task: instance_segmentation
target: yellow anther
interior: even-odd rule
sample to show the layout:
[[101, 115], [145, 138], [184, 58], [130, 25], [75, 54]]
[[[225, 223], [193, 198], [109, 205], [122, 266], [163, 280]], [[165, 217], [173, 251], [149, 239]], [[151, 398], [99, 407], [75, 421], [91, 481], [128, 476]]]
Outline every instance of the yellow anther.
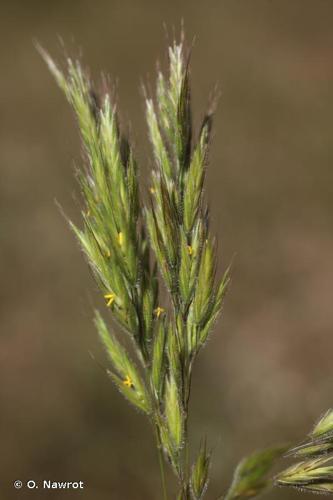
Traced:
[[133, 383], [130, 377], [127, 375], [123, 381], [123, 384], [127, 387], [131, 388], [133, 387]]
[[108, 293], [110, 294], [105, 294], [104, 297], [107, 303], [107, 307], [111, 307], [114, 302], [116, 298], [116, 295], [113, 293]]
[[165, 311], [165, 309], [159, 306], [154, 310], [154, 313], [158, 319]]
[[149, 190], [151, 194], [155, 194], [156, 193], [156, 189], [154, 187], [150, 187]]
[[118, 241], [119, 246], [122, 246], [124, 241], [124, 236], [122, 232], [119, 232], [118, 235], [117, 239]]
[[191, 257], [193, 255], [194, 251], [193, 247], [190, 245], [188, 245], [187, 248], [188, 253]]

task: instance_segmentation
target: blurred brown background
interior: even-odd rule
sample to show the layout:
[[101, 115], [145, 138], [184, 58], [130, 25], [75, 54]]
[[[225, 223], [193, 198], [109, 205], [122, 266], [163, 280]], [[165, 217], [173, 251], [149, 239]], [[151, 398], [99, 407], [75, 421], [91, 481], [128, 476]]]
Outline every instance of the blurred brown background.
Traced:
[[[1, 2], [0, 27], [0, 120], [1, 333], [0, 360], [0, 497], [4, 500], [27, 498], [118, 500], [156, 500], [160, 497], [158, 469], [153, 441], [144, 418], [130, 409], [89, 355], [90, 350], [101, 363], [106, 362], [91, 320], [93, 305], [103, 306], [78, 247], [54, 201], [58, 200], [68, 215], [78, 221], [77, 188], [73, 175], [73, 160], [80, 161], [80, 148], [73, 115], [32, 44], [35, 38], [61, 61], [58, 34], [70, 49], [82, 47], [85, 61], [96, 78], [102, 69], [119, 79], [119, 95], [123, 121], [131, 122], [140, 163], [149, 164], [149, 147], [146, 138], [140, 80], [154, 77], [156, 58], [165, 59], [165, 23], [172, 30], [184, 18], [188, 38], [197, 37], [192, 60], [192, 83], [197, 120], [202, 115], [209, 91], [217, 81], [223, 94], [215, 121], [215, 136], [206, 192], [212, 210], [212, 227], [219, 239], [221, 269], [234, 257], [233, 281], [222, 318], [198, 363], [195, 375], [191, 427], [194, 446], [205, 431], [214, 447], [213, 478], [207, 498], [212, 500], [227, 487], [233, 467], [245, 453], [277, 442], [302, 439], [318, 415], [333, 404], [333, 327], [333, 172], [333, 2], [329, 0], [281, 0], [167, 1], [109, 0]], [[83, 480], [87, 488], [80, 492], [15, 491], [11, 483], [17, 479]], [[268, 498], [296, 499], [300, 494], [277, 489]]]

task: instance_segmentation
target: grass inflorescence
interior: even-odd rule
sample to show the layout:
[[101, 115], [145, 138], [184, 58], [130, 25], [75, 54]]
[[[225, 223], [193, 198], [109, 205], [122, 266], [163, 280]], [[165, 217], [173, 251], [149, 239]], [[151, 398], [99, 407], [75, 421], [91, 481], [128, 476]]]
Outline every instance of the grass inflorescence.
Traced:
[[[111, 330], [99, 312], [95, 312], [95, 324], [111, 363], [108, 373], [118, 389], [133, 406], [147, 416], [152, 425], [159, 454], [164, 499], [168, 497], [164, 473], [164, 461], [171, 466], [179, 482], [178, 500], [201, 500], [205, 495], [209, 479], [211, 453], [204, 437], [192, 463], [189, 457], [188, 417], [193, 366], [199, 352], [206, 342], [220, 312], [230, 278], [228, 269], [218, 278], [216, 244], [209, 230], [209, 214], [203, 194], [206, 168], [208, 164], [214, 102], [203, 119], [197, 135], [193, 133], [189, 63], [189, 55], [183, 40], [171, 44], [168, 53], [169, 68], [167, 75], [158, 70], [155, 95], [145, 94], [146, 118], [153, 156], [153, 164], [146, 204], [141, 199], [138, 181], [138, 167], [132, 146], [121, 130], [112, 91], [96, 92], [91, 80], [79, 61], [67, 58], [67, 70], [62, 71], [43, 49], [39, 49], [49, 68], [73, 109], [76, 116], [83, 144], [85, 162], [78, 176], [83, 198], [82, 228], [70, 223], [91, 268], [108, 310], [119, 328], [118, 336]], [[333, 419], [330, 411], [318, 423], [307, 442], [295, 448], [291, 453], [303, 461], [276, 476], [275, 484], [319, 492], [333, 492], [332, 467], [329, 462], [333, 448]], [[287, 447], [275, 447], [254, 454], [242, 460], [236, 469], [232, 483], [227, 493], [221, 497], [227, 500], [256, 497], [272, 485], [272, 479], [267, 479], [267, 474], [277, 459], [287, 451]], [[125, 349], [124, 334], [132, 340], [134, 357]], [[168, 300], [159, 292], [162, 282], [168, 293]]]

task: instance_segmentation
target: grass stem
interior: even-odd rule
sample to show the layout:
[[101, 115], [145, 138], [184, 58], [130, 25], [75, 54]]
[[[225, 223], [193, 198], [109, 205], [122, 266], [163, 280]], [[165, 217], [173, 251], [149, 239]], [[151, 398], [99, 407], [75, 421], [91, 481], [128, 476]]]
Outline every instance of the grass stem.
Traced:
[[164, 466], [164, 460], [163, 453], [161, 448], [161, 444], [158, 432], [158, 430], [156, 427], [156, 436], [157, 446], [158, 456], [160, 471], [161, 484], [163, 496], [163, 500], [168, 500], [168, 497], [166, 484]]

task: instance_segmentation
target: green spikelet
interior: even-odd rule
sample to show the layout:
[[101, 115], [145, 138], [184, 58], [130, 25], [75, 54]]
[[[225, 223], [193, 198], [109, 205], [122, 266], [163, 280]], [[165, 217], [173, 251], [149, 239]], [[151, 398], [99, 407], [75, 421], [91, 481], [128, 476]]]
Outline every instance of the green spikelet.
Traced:
[[201, 445], [198, 455], [194, 464], [192, 468], [191, 475], [191, 482], [190, 480], [192, 495], [195, 500], [200, 500], [204, 497], [208, 484], [208, 478], [209, 470], [211, 455], [207, 450], [206, 439]]
[[181, 403], [178, 392], [178, 388], [174, 378], [171, 376], [169, 376], [166, 382], [165, 397], [165, 417], [169, 434], [175, 450], [179, 452], [182, 446], [183, 442], [183, 415]]
[[278, 475], [275, 482], [280, 486], [287, 486], [310, 491], [324, 492], [329, 493], [331, 490], [327, 487], [327, 483], [331, 484], [333, 480], [333, 472], [332, 457], [326, 457], [322, 458], [317, 458], [301, 462], [293, 465]]
[[151, 410], [151, 406], [149, 396], [145, 386], [133, 362], [125, 350], [112, 334], [110, 334], [105, 323], [100, 314], [96, 311], [95, 322], [98, 332], [113, 366], [115, 373], [110, 372], [110, 375], [118, 388], [126, 398], [138, 408], [149, 414]]
[[258, 496], [261, 493], [271, 484], [271, 480], [267, 479], [266, 475], [272, 467], [278, 458], [280, 458], [286, 450], [286, 447], [277, 447], [253, 453], [252, 455], [242, 460], [237, 467], [235, 471], [233, 481], [230, 488], [227, 493], [225, 500], [234, 500], [244, 498], [250, 498]]

